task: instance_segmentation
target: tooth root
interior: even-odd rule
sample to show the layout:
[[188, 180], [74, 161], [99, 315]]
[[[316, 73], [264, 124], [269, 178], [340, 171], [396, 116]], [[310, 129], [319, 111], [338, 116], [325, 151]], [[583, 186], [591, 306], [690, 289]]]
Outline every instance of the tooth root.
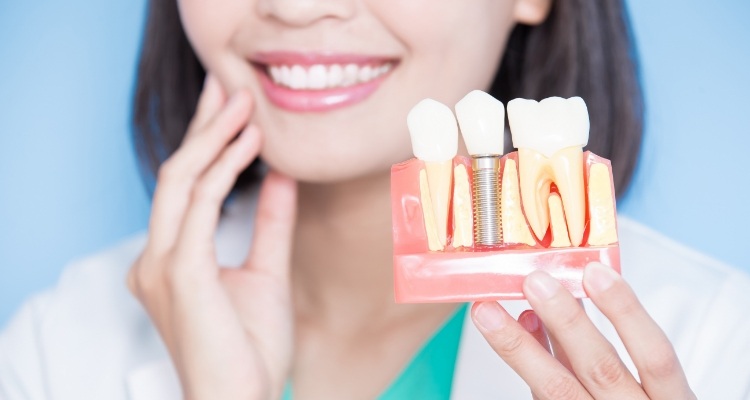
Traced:
[[472, 231], [473, 227], [472, 212], [469, 181], [468, 178], [468, 173], [465, 165], [461, 164], [455, 166], [454, 171], [453, 200], [452, 198], [453, 208], [453, 237], [452, 244], [454, 248], [465, 247], [471, 247], [473, 243]]
[[426, 171], [424, 169], [420, 171], [419, 179], [421, 203], [424, 223], [428, 244], [429, 251], [440, 251], [444, 249], [439, 240], [432, 203]]
[[571, 243], [563, 209], [563, 205], [560, 196], [556, 193], [552, 193], [549, 197], [550, 220], [552, 237], [551, 247], [557, 248], [562, 247], [570, 247]]
[[616, 226], [616, 219], [614, 205], [615, 204], [612, 192], [612, 184], [610, 172], [606, 165], [597, 163], [592, 165], [590, 169], [588, 183], [588, 195], [590, 222], [590, 231], [588, 239], [588, 244], [593, 246], [614, 244], [618, 241]]
[[529, 230], [526, 220], [522, 211], [518, 180], [518, 175], [516, 163], [513, 159], [506, 159], [502, 180], [501, 207], [503, 234], [504, 243], [515, 244], [522, 243], [533, 247], [536, 243]]
[[583, 158], [582, 149], [576, 146], [565, 148], [560, 150], [552, 156], [551, 162], [554, 173], [554, 179], [561, 197], [567, 222], [567, 227], [572, 245], [576, 247], [580, 246], [582, 242], [585, 228], [585, 193], [583, 173]]
[[447, 240], [447, 227], [450, 203], [453, 164], [452, 160], [441, 162], [425, 162], [425, 167], [435, 220], [439, 242], [444, 247]]
[[544, 237], [549, 226], [549, 211], [547, 201], [549, 194], [552, 177], [548, 159], [543, 155], [533, 150], [527, 149], [518, 149], [521, 198], [524, 212], [535, 236], [540, 240]]

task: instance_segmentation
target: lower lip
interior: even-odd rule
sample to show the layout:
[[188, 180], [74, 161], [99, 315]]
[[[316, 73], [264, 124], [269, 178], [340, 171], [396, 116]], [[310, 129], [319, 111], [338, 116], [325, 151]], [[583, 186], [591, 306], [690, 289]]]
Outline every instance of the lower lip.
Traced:
[[391, 71], [367, 82], [347, 87], [318, 90], [294, 90], [275, 84], [270, 78], [265, 70], [259, 68], [261, 85], [266, 95], [273, 104], [283, 109], [296, 112], [324, 112], [346, 107], [355, 104], [364, 100], [377, 90]]

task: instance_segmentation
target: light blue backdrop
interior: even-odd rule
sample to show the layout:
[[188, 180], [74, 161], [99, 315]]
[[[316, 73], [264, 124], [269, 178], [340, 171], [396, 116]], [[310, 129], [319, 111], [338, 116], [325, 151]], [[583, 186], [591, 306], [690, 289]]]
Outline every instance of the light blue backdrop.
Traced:
[[[137, 174], [129, 136], [129, 108], [140, 33], [144, 14], [145, 0], [107, 1], [81, 0], [30, 2], [0, 0], [0, 327], [27, 295], [53, 284], [66, 262], [108, 245], [146, 226], [149, 201]], [[748, 241], [750, 181], [746, 174], [750, 143], [750, 104], [743, 95], [750, 93], [750, 3], [744, 0], [726, 0], [718, 2], [665, 0], [657, 1], [629, 1], [639, 47], [648, 109], [645, 149], [633, 189], [619, 206], [621, 211], [686, 244], [750, 272], [744, 251]]]

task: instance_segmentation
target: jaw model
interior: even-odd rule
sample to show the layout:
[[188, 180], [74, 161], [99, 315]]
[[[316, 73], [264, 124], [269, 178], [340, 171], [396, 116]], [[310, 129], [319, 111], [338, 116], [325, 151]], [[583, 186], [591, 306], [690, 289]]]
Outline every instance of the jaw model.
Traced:
[[[556, 278], [577, 297], [585, 297], [582, 282], [583, 269], [589, 262], [598, 261], [619, 271], [619, 250], [617, 235], [613, 180], [609, 161], [582, 149], [588, 141], [588, 114], [582, 98], [549, 98], [540, 102], [519, 99], [509, 102], [507, 109], [514, 145], [519, 150], [499, 157], [496, 182], [502, 241], [496, 245], [486, 246], [472, 241], [477, 225], [473, 183], [475, 159], [455, 155], [446, 162], [446, 153], [453, 153], [457, 140], [456, 121], [431, 101], [429, 109], [440, 110], [439, 114], [423, 112], [430, 122], [420, 120], [420, 113], [410, 113], [409, 128], [420, 142], [414, 144], [417, 158], [393, 166], [391, 176], [394, 246], [394, 282], [397, 302], [459, 302], [485, 300], [522, 299], [523, 279], [534, 270], [544, 270]], [[481, 112], [498, 112], [499, 108], [479, 108], [467, 113], [457, 106], [461, 128], [465, 130], [466, 118], [496, 118], [483, 116]], [[428, 175], [436, 163], [440, 164], [441, 200], [433, 201], [433, 184]], [[448, 151], [429, 150], [430, 145], [440, 145]], [[440, 212], [434, 209], [436, 202], [440, 204]], [[432, 133], [433, 140], [425, 140]]]

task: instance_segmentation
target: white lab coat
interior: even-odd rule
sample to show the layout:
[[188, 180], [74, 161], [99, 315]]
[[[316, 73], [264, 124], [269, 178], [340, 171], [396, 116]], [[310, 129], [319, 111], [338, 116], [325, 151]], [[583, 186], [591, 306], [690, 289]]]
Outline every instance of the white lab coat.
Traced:
[[[87, 400], [175, 400], [181, 397], [177, 377], [160, 338], [140, 305], [129, 293], [125, 285], [126, 272], [145, 243], [144, 233], [113, 248], [72, 264], [64, 272], [57, 286], [33, 298], [25, 304], [0, 336], [0, 400]], [[747, 275], [679, 245], [624, 217], [619, 217], [619, 228], [624, 275], [633, 286], [643, 303], [670, 338], [679, 355], [692, 386], [700, 399], [750, 400], [750, 280]], [[452, 399], [530, 399], [528, 387], [489, 347], [467, 316], [459, 349]], [[231, 205], [217, 233], [217, 253], [222, 265], [238, 265], [247, 253], [255, 195], [247, 194]], [[629, 368], [634, 369], [611, 325], [590, 303], [586, 302], [587, 310], [598, 327], [614, 344]], [[525, 302], [517, 301], [504, 304], [516, 316], [529, 305]]]

